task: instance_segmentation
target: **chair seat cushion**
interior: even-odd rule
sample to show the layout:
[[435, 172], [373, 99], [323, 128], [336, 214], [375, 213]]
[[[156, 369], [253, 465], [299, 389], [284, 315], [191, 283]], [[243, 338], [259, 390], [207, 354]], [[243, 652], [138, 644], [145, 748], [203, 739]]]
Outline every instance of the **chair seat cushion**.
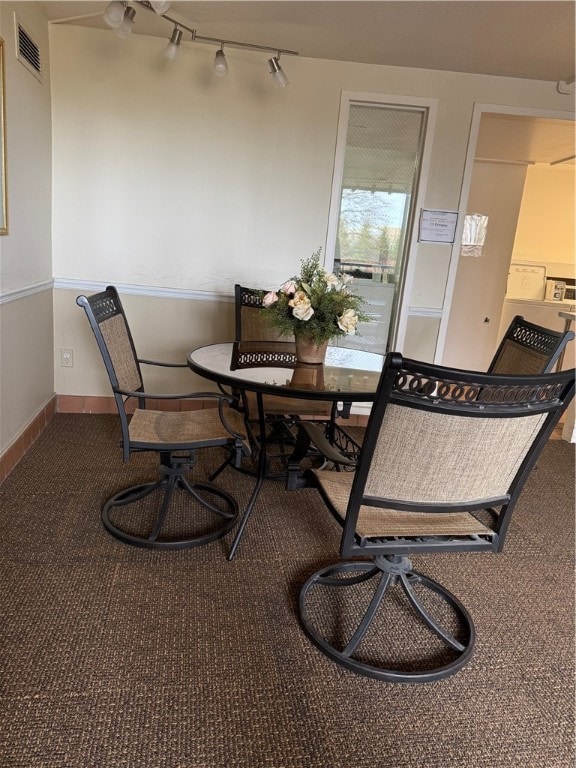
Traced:
[[[136, 409], [131, 419], [129, 427], [130, 442], [149, 445], [150, 447], [177, 446], [185, 447], [210, 444], [220, 445], [233, 440], [233, 436], [225, 429], [220, 418], [218, 408], [210, 407], [199, 410], [177, 412], [173, 411], [159, 411], [144, 409]], [[232, 430], [240, 434], [246, 441], [246, 431], [243, 416], [232, 408], [224, 407], [224, 417]]]
[[[397, 510], [363, 505], [360, 510], [356, 531], [359, 536], [365, 538], [375, 538], [396, 536], [401, 537], [451, 536], [492, 535], [493, 531], [468, 512], [417, 512]], [[354, 473], [338, 472], [323, 470], [313, 470], [317, 480], [336, 513], [344, 520], [354, 477]]]

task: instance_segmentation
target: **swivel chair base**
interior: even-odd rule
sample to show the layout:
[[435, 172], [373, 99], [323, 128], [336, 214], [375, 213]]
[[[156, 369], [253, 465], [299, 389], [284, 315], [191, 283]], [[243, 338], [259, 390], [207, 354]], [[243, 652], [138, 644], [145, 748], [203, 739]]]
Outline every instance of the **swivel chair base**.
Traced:
[[[436, 582], [414, 571], [408, 558], [390, 555], [377, 557], [371, 562], [343, 562], [323, 568], [312, 575], [301, 589], [299, 601], [299, 617], [305, 633], [322, 652], [338, 664], [355, 673], [386, 682], [419, 683], [430, 682], [446, 678], [461, 669], [471, 658], [475, 639], [475, 630], [471, 617], [457, 598]], [[394, 598], [400, 598], [398, 587], [402, 589], [411, 609], [410, 632], [400, 636], [400, 645], [407, 648], [413, 644], [413, 628], [425, 628], [437, 641], [434, 650], [428, 651], [428, 638], [425, 642], [426, 653], [414, 652], [409, 660], [391, 669], [386, 659], [390, 654], [390, 648], [382, 653], [380, 640], [388, 640], [382, 634], [381, 620], [387, 619], [390, 631], [399, 630], [406, 622], [406, 609], [403, 616], [398, 611], [402, 608]], [[361, 606], [351, 592], [361, 587], [365, 603]], [[433, 612], [443, 618], [435, 618], [427, 605], [429, 596], [435, 604]], [[329, 590], [320, 597], [313, 597], [314, 590]], [[370, 593], [361, 586], [371, 582]], [[347, 621], [352, 611], [356, 617]], [[363, 652], [360, 647], [364, 640], [365, 644]]]
[[[101, 515], [104, 526], [116, 538], [126, 543], [136, 546], [155, 549], [180, 549], [201, 546], [222, 537], [233, 528], [238, 518], [239, 510], [236, 500], [229, 494], [209, 483], [190, 483], [183, 474], [189, 467], [189, 463], [176, 460], [170, 465], [162, 465], [160, 471], [163, 476], [160, 480], [131, 487], [116, 494], [105, 503]], [[177, 493], [184, 493], [186, 503], [192, 505], [191, 514], [201, 513], [213, 521], [201, 526], [197, 532], [162, 533], [168, 528], [167, 522]], [[121, 507], [127, 507], [143, 500], [152, 494], [163, 494], [159, 510], [152, 513], [147, 524], [148, 531], [141, 534], [138, 528], [146, 526], [146, 522], [140, 524], [134, 523], [120, 527], [115, 510]], [[210, 497], [220, 499], [222, 503], [218, 507], [210, 501]], [[146, 516], [142, 508], [142, 517]]]

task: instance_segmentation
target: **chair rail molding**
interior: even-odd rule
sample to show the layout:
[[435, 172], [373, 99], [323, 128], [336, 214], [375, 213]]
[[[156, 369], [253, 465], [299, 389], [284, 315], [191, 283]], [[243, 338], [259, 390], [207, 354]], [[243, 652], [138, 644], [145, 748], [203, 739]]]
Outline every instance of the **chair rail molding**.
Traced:
[[0, 292], [0, 305], [19, 300], [27, 297], [53, 288], [54, 282], [52, 279], [36, 283], [35, 283], [15, 289], [4, 292]]
[[54, 288], [59, 289], [79, 291], [93, 291], [98, 292], [103, 290], [113, 282], [119, 293], [142, 296], [207, 301], [234, 302], [234, 294], [232, 290], [230, 293], [192, 290], [187, 289], [167, 288], [156, 286], [148, 286], [112, 281], [102, 282], [60, 278], [54, 278]]

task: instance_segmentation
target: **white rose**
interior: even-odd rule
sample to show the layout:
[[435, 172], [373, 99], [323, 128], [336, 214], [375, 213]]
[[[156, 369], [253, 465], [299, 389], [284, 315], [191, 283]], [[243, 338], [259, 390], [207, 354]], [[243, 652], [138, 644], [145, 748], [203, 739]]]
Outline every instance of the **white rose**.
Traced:
[[278, 301], [278, 295], [275, 291], [271, 291], [266, 293], [262, 300], [262, 304], [265, 308], [270, 306]]
[[330, 273], [325, 276], [326, 283], [330, 291], [331, 290], [339, 290], [341, 286], [340, 280], [338, 278], [334, 273]]
[[354, 281], [354, 277], [351, 275], [345, 273], [341, 273], [339, 277], [342, 284], [345, 285], [352, 283]]
[[296, 291], [295, 295], [288, 303], [293, 309], [293, 316], [300, 320], [308, 321], [314, 313], [314, 309], [312, 308], [310, 300], [306, 294], [302, 291]]
[[356, 326], [358, 322], [358, 317], [356, 313], [353, 309], [346, 309], [343, 313], [338, 319], [338, 327], [347, 334], [351, 335], [355, 334], [356, 330]]

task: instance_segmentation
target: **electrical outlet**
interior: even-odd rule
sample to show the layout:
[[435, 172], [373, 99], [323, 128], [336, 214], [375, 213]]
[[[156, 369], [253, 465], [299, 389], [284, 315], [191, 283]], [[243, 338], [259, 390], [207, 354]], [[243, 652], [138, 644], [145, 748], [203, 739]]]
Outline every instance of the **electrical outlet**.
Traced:
[[70, 368], [74, 366], [74, 357], [72, 349], [67, 349], [61, 348], [61, 366], [64, 367], [70, 367]]

